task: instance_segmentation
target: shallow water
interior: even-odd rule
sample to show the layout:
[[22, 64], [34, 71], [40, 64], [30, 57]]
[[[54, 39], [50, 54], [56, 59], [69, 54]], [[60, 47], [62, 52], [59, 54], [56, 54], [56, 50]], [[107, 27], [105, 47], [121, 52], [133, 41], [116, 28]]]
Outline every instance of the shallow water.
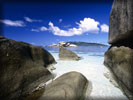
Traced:
[[[104, 75], [106, 68], [103, 64], [104, 58], [104, 52], [109, 48], [101, 48], [95, 49], [98, 47], [89, 47], [91, 48], [86, 47], [84, 50], [83, 47], [79, 49], [80, 48], [68, 48], [75, 52], [84, 59], [77, 61], [63, 61], [59, 60], [58, 55], [58, 49], [56, 46], [56, 49], [47, 49], [54, 57], [56, 59], [57, 63], [54, 67], [57, 69], [53, 72], [56, 73], [57, 77], [58, 77], [67, 72], [74, 71], [76, 71], [82, 73], [88, 80], [92, 82], [92, 90], [90, 95], [93, 100], [98, 100], [98, 98], [103, 98], [101, 99], [108, 100], [110, 98], [116, 98], [116, 100], [119, 98], [122, 100], [128, 100], [122, 93], [121, 91], [112, 84], [109, 81]], [[89, 93], [88, 94], [89, 96]]]

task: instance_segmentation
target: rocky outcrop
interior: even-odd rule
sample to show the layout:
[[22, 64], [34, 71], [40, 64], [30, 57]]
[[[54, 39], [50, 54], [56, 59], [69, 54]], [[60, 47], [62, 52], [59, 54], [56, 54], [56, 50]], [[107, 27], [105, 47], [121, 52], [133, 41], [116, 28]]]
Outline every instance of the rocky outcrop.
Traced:
[[69, 42], [60, 41], [59, 44], [54, 44], [48, 46], [50, 47], [77, 47], [77, 45], [69, 43]]
[[114, 76], [115, 81], [117, 82], [120, 88], [128, 97], [133, 99], [132, 95], [133, 97], [133, 49], [131, 49], [127, 47], [122, 46], [120, 47], [113, 47], [110, 49], [105, 53], [105, 57], [104, 64], [110, 69]]
[[36, 100], [79, 100], [84, 100], [85, 96], [85, 91], [86, 93], [87, 88], [91, 88], [91, 86], [88, 81], [81, 73], [75, 72], [71, 72], [64, 74], [58, 78], [56, 79], [51, 83], [46, 86], [40, 90], [34, 93], [28, 97], [27, 98], [26, 100], [35, 100], [31, 98], [36, 97]]
[[[53, 57], [49, 52], [45, 50], [41, 47], [31, 45], [27, 43], [14, 41], [15, 40], [8, 39], [1, 36], [0, 39], [0, 87], [0, 100], [9, 100], [14, 99], [12, 100], [18, 99], [18, 97], [24, 96], [25, 94], [29, 93], [36, 87], [41, 83], [44, 82], [48, 81], [52, 77], [50, 72], [47, 69], [48, 66], [54, 63], [55, 63], [55, 59]], [[20, 97], [19, 99], [20, 100]]]
[[133, 9], [133, 0], [114, 0], [114, 1], [111, 12], [110, 17], [109, 34], [109, 42], [111, 45], [111, 46], [107, 52], [105, 54], [105, 58], [104, 63], [107, 68], [109, 68], [112, 74], [115, 81], [117, 82], [118, 86], [123, 92], [130, 100], [133, 100]]
[[133, 9], [132, 11], [133, 7], [133, 0], [114, 0], [114, 1], [111, 12], [110, 17], [109, 33], [109, 43], [114, 44], [114, 43], [118, 43], [118, 41], [120, 45], [120, 42], [128, 42], [130, 37], [131, 38], [133, 39]]
[[65, 47], [60, 47], [59, 52], [59, 56], [60, 60], [80, 60], [80, 57], [75, 53], [71, 51], [64, 48]]

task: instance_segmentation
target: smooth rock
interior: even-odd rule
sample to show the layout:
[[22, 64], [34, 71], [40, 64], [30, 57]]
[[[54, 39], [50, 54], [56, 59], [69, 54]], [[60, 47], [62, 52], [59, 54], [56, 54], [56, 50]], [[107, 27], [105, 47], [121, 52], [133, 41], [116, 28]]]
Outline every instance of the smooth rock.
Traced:
[[[38, 98], [33, 100], [84, 100], [86, 91], [89, 86], [88, 87], [89, 82], [88, 81], [81, 73], [75, 72], [70, 72], [65, 74], [64, 74], [58, 78], [56, 79], [51, 83], [46, 86], [42, 89], [36, 92], [30, 96], [25, 100], [32, 100], [33, 96], [34, 97]], [[42, 91], [44, 92], [41, 92]]]
[[1, 37], [3, 38], [0, 38], [0, 87], [0, 100], [12, 100], [10, 99], [16, 100], [22, 96], [30, 92], [41, 83], [44, 82], [49, 81], [47, 80], [51, 79], [51, 74], [47, 69], [48, 66], [54, 63], [55, 63], [55, 59], [53, 57], [49, 52], [45, 50], [41, 47], [31, 45], [27, 43], [21, 42], [17, 42], [17, 41], [5, 38]]
[[59, 59], [62, 60], [80, 60], [81, 58], [75, 53], [71, 51], [66, 49], [67, 48], [61, 47], [60, 46], [59, 53]]
[[105, 54], [105, 58], [104, 63], [109, 69], [113, 77], [113, 78], [117, 83], [119, 87], [127, 97], [131, 100], [133, 100], [133, 0], [114, 0], [113, 5], [111, 11], [110, 17], [109, 32], [109, 38], [108, 42], [112, 45], [111, 46], [107, 52]]
[[117, 83], [118, 83], [119, 87], [130, 100], [133, 100], [133, 49], [132, 49], [128, 47], [120, 46], [122, 47], [118, 47], [114, 46], [116, 47], [111, 47], [105, 54], [104, 62], [105, 66], [107, 66], [110, 70], [112, 73], [113, 77]]

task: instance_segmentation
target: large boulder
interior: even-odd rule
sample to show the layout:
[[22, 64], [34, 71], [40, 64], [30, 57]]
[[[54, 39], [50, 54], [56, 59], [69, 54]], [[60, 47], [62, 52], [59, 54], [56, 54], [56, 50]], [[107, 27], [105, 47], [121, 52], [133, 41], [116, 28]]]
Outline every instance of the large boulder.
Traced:
[[131, 49], [128, 47], [120, 46], [122, 47], [113, 47], [108, 50], [105, 54], [105, 58], [104, 63], [110, 70], [113, 74], [112, 74], [115, 80], [118, 84], [120, 89], [126, 94], [129, 99], [133, 100], [133, 49]]
[[133, 5], [133, 0], [114, 0], [114, 1], [111, 11], [110, 18], [109, 33], [109, 43], [114, 44], [114, 43], [123, 42], [127, 42], [129, 41], [129, 37], [130, 38], [132, 38], [132, 39], [130, 39], [131, 41], [133, 39]]
[[[71, 72], [64, 74], [58, 78], [56, 79], [51, 83], [45, 86], [45, 88], [43, 88], [40, 90], [34, 93], [28, 97], [27, 98], [26, 100], [83, 100], [85, 99], [85, 95], [87, 88], [91, 88], [91, 86], [88, 81], [81, 73], [75, 72]], [[33, 99], [33, 97], [35, 98], [37, 99]]]
[[1, 36], [0, 39], [0, 87], [0, 100], [8, 100], [12, 99], [15, 100], [15, 97], [17, 100], [19, 96], [20, 97], [31, 92], [34, 88], [38, 86], [40, 83], [48, 81], [52, 77], [51, 73], [47, 70], [47, 67], [54, 63], [55, 63], [55, 59], [53, 57], [49, 52], [45, 50], [41, 47], [31, 45], [27, 43], [22, 42], [18, 42], [14, 40], [8, 39]]
[[62, 60], [80, 60], [80, 57], [75, 53], [71, 51], [66, 49], [67, 48], [61, 47], [60, 46], [59, 53], [59, 59]]
[[107, 66], [112, 74], [115, 81], [117, 82], [118, 86], [123, 92], [130, 100], [133, 100], [133, 0], [114, 0], [110, 16], [109, 34], [109, 42], [111, 45], [111, 46], [107, 52], [105, 54], [105, 58], [104, 62], [105, 66]]

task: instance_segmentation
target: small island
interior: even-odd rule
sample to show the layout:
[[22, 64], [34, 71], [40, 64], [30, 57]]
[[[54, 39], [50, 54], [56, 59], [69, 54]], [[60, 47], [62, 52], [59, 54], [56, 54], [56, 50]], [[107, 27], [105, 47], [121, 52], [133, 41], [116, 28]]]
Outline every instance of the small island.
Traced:
[[86, 42], [74, 41], [69, 41], [71, 42], [66, 42], [72, 44], [79, 46], [108, 46], [108, 45], [97, 43], [90, 43]]
[[68, 47], [72, 47], [85, 46], [99, 46], [103, 47], [104, 46], [108, 46], [108, 45], [97, 43], [92, 43], [84, 42], [76, 41], [72, 41], [68, 42], [60, 41], [59, 44], [53, 44], [48, 46], [53, 47], [61, 47], [59, 46]]
[[48, 46], [52, 47], [77, 47], [77, 45], [67, 42], [61, 41], [60, 40], [59, 44], [54, 44]]

